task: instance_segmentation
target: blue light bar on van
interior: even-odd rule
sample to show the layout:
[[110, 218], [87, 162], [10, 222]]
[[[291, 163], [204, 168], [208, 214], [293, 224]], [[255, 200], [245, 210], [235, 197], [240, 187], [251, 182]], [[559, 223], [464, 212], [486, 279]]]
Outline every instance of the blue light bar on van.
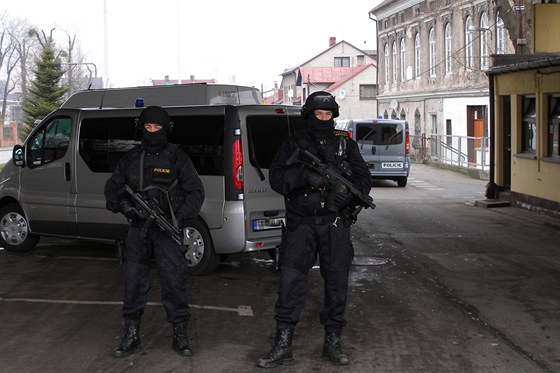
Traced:
[[135, 103], [135, 107], [144, 107], [144, 99], [142, 98], [136, 98]]
[[252, 221], [253, 231], [261, 231], [275, 229], [281, 229], [285, 224], [285, 218], [261, 218], [259, 219], [255, 219]]

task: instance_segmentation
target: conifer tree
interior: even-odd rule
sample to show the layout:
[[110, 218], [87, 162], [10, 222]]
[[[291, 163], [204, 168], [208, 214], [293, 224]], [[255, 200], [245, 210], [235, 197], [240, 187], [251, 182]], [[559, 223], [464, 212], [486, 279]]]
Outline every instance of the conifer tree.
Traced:
[[66, 72], [62, 69], [60, 56], [57, 54], [55, 44], [52, 37], [52, 29], [49, 38], [43, 33], [43, 41], [37, 32], [32, 29], [31, 33], [34, 33], [39, 39], [42, 49], [39, 57], [36, 62], [36, 66], [33, 71], [35, 78], [32, 82], [26, 99], [23, 104], [22, 108], [25, 115], [24, 120], [27, 125], [20, 133], [20, 139], [24, 140], [34, 127], [36, 121], [44, 118], [47, 114], [60, 107], [63, 101], [63, 97], [69, 88], [61, 84], [61, 79]]

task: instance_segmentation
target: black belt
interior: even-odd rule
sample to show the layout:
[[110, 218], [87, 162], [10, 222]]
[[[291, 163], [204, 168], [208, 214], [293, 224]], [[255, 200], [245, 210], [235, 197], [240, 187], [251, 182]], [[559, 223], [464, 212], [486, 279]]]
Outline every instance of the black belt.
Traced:
[[338, 214], [334, 213], [329, 215], [317, 216], [288, 216], [288, 222], [292, 221], [297, 224], [305, 224], [320, 225], [331, 224], [338, 218]]

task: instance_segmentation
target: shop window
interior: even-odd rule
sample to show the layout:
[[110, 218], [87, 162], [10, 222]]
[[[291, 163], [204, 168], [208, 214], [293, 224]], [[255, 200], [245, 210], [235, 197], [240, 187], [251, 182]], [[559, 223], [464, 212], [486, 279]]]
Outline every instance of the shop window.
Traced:
[[534, 154], [536, 153], [537, 136], [536, 125], [536, 103], [535, 97], [526, 97], [528, 96], [522, 98], [522, 104], [523, 112], [521, 131], [521, 138], [522, 142], [521, 147], [521, 153]]
[[548, 156], [551, 157], [560, 158], [560, 94], [549, 96], [549, 106], [550, 110], [549, 114], [548, 133]]

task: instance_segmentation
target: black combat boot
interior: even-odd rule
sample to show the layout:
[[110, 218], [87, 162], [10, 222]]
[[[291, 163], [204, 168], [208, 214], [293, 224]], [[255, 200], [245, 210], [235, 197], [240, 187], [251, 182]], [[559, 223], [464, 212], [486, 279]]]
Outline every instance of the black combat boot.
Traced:
[[293, 360], [292, 345], [292, 341], [293, 337], [294, 329], [277, 329], [276, 333], [275, 344], [269, 353], [265, 356], [259, 359], [256, 365], [263, 368], [270, 368], [275, 367], [283, 363], [283, 362]]
[[112, 354], [113, 357], [121, 358], [126, 357], [140, 350], [141, 346], [139, 327], [139, 325], [125, 325], [124, 330], [124, 335], [118, 348], [113, 351]]
[[343, 354], [341, 350], [341, 340], [340, 333], [332, 332], [328, 332], [325, 334], [325, 338], [323, 350], [323, 356], [333, 363], [339, 365], [345, 365], [349, 364], [349, 360], [347, 355]]
[[179, 355], [187, 357], [188, 356], [192, 356], [193, 352], [190, 348], [187, 335], [186, 326], [186, 323], [173, 324], [173, 339], [172, 346], [173, 350], [177, 352]]

